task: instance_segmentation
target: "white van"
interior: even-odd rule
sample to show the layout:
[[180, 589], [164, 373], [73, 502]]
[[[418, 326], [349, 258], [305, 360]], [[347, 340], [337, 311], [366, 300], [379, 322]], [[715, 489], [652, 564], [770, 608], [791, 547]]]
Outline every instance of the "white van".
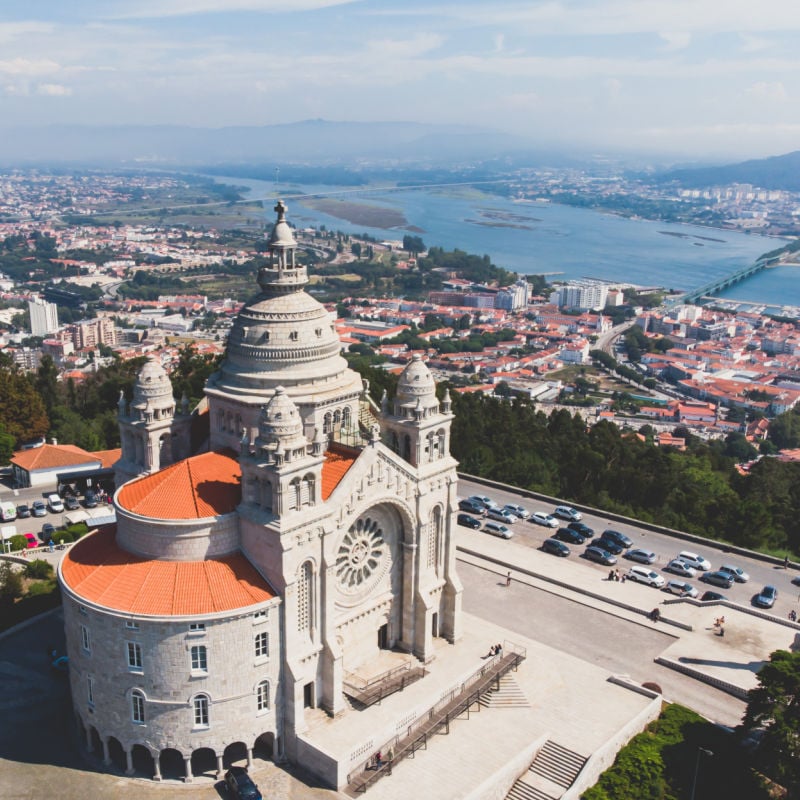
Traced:
[[47, 496], [47, 501], [49, 509], [52, 513], [60, 513], [64, 512], [64, 506], [63, 502], [61, 498], [58, 494], [54, 493]]
[[0, 521], [5, 522], [14, 521], [17, 516], [16, 507], [14, 503], [8, 501], [0, 503]]
[[690, 551], [681, 551], [677, 557], [680, 560], [691, 567], [704, 571], [707, 571], [711, 569], [711, 565], [709, 561], [701, 555]]

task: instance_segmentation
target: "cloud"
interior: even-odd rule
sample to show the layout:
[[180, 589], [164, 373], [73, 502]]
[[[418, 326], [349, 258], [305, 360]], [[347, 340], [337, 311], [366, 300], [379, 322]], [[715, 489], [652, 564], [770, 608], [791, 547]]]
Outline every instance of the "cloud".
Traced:
[[288, 13], [311, 11], [354, 3], [357, 0], [280, 0], [141, 0], [137, 2], [124, 1], [118, 11], [104, 14], [108, 19], [140, 19], [187, 16], [202, 14], [229, 13], [233, 12]]
[[741, 48], [742, 52], [749, 53], [760, 52], [769, 48], [772, 46], [772, 42], [768, 39], [762, 36], [755, 36], [743, 33], [740, 33], [742, 44]]
[[604, 84], [607, 90], [608, 94], [611, 98], [617, 98], [621, 95], [623, 84], [619, 79], [613, 78], [609, 78], [604, 81]]
[[0, 74], [20, 76], [30, 76], [48, 74], [54, 73], [60, 71], [60, 65], [52, 60], [46, 59], [36, 59], [15, 58], [10, 60], [0, 60]]
[[663, 32], [659, 33], [660, 38], [666, 43], [665, 50], [670, 51], [682, 50], [687, 48], [691, 42], [692, 37], [691, 33], [685, 32]]
[[788, 97], [785, 87], [780, 81], [774, 82], [759, 81], [752, 84], [745, 89], [745, 93], [752, 97], [774, 101], [785, 101]]
[[72, 95], [72, 89], [61, 84], [49, 83], [38, 84], [36, 93], [45, 96], [68, 96]]
[[55, 26], [49, 23], [33, 21], [25, 21], [27, 22], [9, 23], [0, 23], [0, 43], [6, 44], [18, 40], [23, 40], [32, 35], [37, 34], [46, 34], [51, 32]]
[[498, 33], [493, 37], [493, 41], [495, 52], [502, 52], [505, 48], [505, 37], [503, 33]]
[[368, 43], [368, 49], [374, 53], [380, 54], [381, 58], [386, 59], [397, 56], [407, 59], [425, 54], [439, 48], [444, 40], [441, 35], [430, 33], [420, 33], [410, 39], [402, 40], [375, 40]]
[[534, 92], [525, 92], [523, 93], [513, 93], [502, 98], [501, 103], [505, 106], [518, 111], [535, 109], [540, 103], [540, 97], [538, 93]]

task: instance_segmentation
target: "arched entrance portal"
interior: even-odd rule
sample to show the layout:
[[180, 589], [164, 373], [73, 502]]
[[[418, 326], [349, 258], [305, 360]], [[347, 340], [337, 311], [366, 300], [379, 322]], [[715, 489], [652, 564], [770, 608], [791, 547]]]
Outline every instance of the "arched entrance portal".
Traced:
[[113, 765], [119, 770], [124, 772], [127, 768], [127, 759], [125, 751], [118, 739], [112, 736], [108, 740], [108, 749], [109, 757]]
[[263, 760], [272, 760], [274, 753], [274, 746], [275, 738], [274, 733], [270, 732], [259, 735], [254, 744], [253, 751], [253, 757]]
[[160, 771], [163, 778], [167, 780], [183, 780], [185, 777], [185, 763], [182, 755], [179, 751], [169, 748], [161, 751], [159, 758], [160, 764]]
[[135, 772], [151, 779], [154, 775], [154, 762], [153, 757], [149, 749], [140, 744], [135, 744], [132, 749], [132, 762]]
[[191, 758], [191, 769], [193, 777], [206, 777], [215, 778], [217, 774], [217, 768], [216, 753], [210, 748], [199, 748], [193, 752]]
[[234, 765], [243, 766], [247, 766], [247, 746], [242, 742], [234, 742], [226, 747], [223, 754], [223, 764], [225, 769]]
[[93, 725], [90, 729], [90, 739], [92, 752], [98, 757], [102, 759], [104, 751], [102, 740], [96, 728]]

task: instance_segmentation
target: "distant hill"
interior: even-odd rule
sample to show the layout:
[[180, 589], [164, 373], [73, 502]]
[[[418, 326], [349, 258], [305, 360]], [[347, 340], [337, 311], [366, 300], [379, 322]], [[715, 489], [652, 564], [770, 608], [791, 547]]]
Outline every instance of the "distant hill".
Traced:
[[451, 163], [467, 159], [491, 159], [530, 150], [530, 144], [523, 139], [489, 129], [455, 125], [441, 125], [406, 122], [385, 122], [363, 123], [308, 120], [289, 124], [252, 127], [197, 128], [180, 126], [86, 126], [66, 125], [0, 128], [0, 166], [31, 164], [139, 165], [145, 167], [168, 167], [185, 165], [260, 162], [309, 162], [325, 164], [360, 161], [401, 163], [405, 161]]
[[665, 182], [676, 181], [688, 188], [700, 188], [708, 186], [741, 183], [751, 184], [760, 188], [793, 191], [800, 191], [800, 151], [795, 151], [784, 155], [752, 160], [730, 165], [700, 168], [674, 170], [663, 174], [660, 179]]

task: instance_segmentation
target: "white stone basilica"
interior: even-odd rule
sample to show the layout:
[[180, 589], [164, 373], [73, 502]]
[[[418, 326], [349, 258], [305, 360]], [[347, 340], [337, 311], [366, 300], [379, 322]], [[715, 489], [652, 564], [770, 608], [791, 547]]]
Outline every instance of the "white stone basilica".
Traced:
[[[260, 290], [235, 319], [223, 365], [209, 380], [205, 392], [210, 434], [201, 451], [191, 454], [189, 410], [177, 412], [168, 377], [154, 361], [142, 368], [131, 403], [119, 399], [122, 457], [117, 466], [116, 525], [87, 535], [64, 557], [60, 569], [74, 710], [88, 749], [129, 772], [143, 771], [157, 779], [219, 773], [227, 763], [260, 754], [301, 764], [334, 788], [343, 786], [350, 765], [309, 737], [309, 719], [326, 712], [331, 724], [357, 712], [348, 691], [388, 653], [403, 653], [416, 665], [435, 659], [434, 640], [457, 641], [461, 635], [461, 586], [455, 571], [456, 462], [450, 457], [450, 396], [438, 401], [431, 373], [417, 356], [403, 371], [394, 402], [371, 403], [360, 377], [348, 368], [329, 312], [306, 292], [307, 270], [295, 262], [296, 243], [279, 200], [276, 223], [269, 239], [270, 260], [257, 276]], [[347, 743], [349, 753], [368, 747], [369, 731]]]

